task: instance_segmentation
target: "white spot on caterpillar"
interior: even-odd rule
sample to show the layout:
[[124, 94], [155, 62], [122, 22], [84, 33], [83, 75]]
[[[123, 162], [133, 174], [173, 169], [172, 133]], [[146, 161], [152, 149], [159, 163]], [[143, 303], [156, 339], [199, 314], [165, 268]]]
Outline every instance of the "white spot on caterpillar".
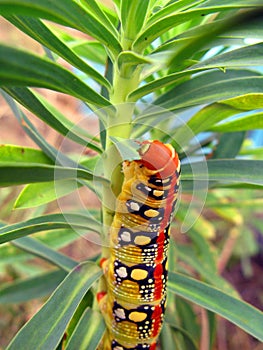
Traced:
[[140, 207], [138, 203], [134, 202], [131, 202], [128, 204], [133, 211], [139, 211], [140, 209]]
[[126, 278], [128, 275], [127, 271], [125, 267], [120, 267], [120, 268], [116, 270], [117, 275], [122, 278]]
[[115, 310], [115, 314], [118, 318], [123, 319], [127, 318], [125, 317], [125, 313], [123, 309], [119, 308]]
[[121, 235], [121, 239], [126, 242], [130, 242], [131, 241], [131, 237], [130, 232], [126, 231], [124, 231]]

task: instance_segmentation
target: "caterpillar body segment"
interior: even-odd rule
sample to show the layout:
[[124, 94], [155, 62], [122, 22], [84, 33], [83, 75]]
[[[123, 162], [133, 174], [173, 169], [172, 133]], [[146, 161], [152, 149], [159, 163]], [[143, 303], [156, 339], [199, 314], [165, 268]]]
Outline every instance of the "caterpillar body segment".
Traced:
[[172, 146], [156, 141], [146, 141], [141, 144], [140, 154], [142, 159], [133, 161], [125, 161], [123, 164], [124, 180], [121, 192], [117, 199], [115, 215], [110, 230], [110, 258], [102, 262], [104, 272], [107, 285], [107, 294], [102, 292], [98, 298], [99, 302], [107, 327], [107, 334], [101, 346], [102, 350], [156, 350], [156, 342], [161, 329], [165, 311], [167, 275], [168, 266], [167, 259], [170, 231], [169, 225], [173, 215], [179, 188], [180, 166], [178, 156]]

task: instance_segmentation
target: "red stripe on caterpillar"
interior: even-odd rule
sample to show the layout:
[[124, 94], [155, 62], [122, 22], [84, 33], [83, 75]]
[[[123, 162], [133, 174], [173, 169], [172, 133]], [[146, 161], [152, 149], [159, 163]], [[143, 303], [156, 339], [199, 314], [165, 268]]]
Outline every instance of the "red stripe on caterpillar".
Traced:
[[124, 179], [122, 190], [117, 199], [115, 215], [110, 230], [110, 256], [108, 260], [103, 260], [102, 264], [107, 285], [107, 293], [101, 291], [97, 297], [107, 325], [107, 334], [99, 348], [106, 350], [154, 350], [161, 328], [165, 311], [167, 275], [167, 255], [170, 231], [169, 225], [172, 218], [179, 188], [180, 164], [177, 154], [171, 145], [155, 141], [142, 141], [139, 153], [142, 159], [131, 161], [124, 161], [123, 165]]

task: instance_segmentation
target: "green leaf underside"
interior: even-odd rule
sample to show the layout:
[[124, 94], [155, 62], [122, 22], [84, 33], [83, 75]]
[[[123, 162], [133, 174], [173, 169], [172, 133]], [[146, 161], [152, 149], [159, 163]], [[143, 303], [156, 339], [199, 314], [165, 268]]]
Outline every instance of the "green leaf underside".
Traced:
[[212, 69], [220, 69], [224, 70], [231, 69], [239, 67], [258, 66], [262, 65], [263, 44], [259, 44], [251, 45], [246, 47], [237, 49], [211, 58], [203, 61], [185, 70], [171, 74], [155, 80], [151, 82], [140, 87], [129, 95], [129, 100], [135, 100], [156, 90], [160, 88], [168, 86], [178, 81], [183, 77], [187, 77], [196, 73]]
[[165, 108], [171, 111], [183, 110], [181, 109], [192, 107], [197, 105], [224, 101], [224, 100], [250, 94], [258, 94], [263, 92], [263, 76], [260, 76], [259, 73], [247, 70], [233, 70], [226, 73], [214, 71], [199, 75], [162, 95], [163, 96], [159, 98], [153, 103], [162, 108], [159, 110], [155, 107], [148, 107], [134, 120], [134, 124], [138, 123], [163, 120], [173, 115], [164, 112]]
[[6, 19], [22, 31], [52, 51], [56, 53], [61, 57], [74, 66], [85, 73], [99, 83], [110, 89], [110, 83], [99, 73], [92, 67], [88, 65], [85, 61], [80, 58], [61, 40], [57, 36], [53, 34], [52, 30], [39, 19], [20, 16], [7, 16]]
[[35, 218], [19, 223], [5, 226], [0, 229], [0, 244], [19, 238], [23, 237], [27, 235], [42, 231], [46, 231], [65, 228], [78, 229], [84, 232], [87, 230], [91, 230], [95, 232], [100, 232], [101, 227], [99, 223], [92, 219], [88, 215], [72, 214], [53, 214], [42, 216]]
[[48, 272], [43, 274], [26, 279], [22, 280], [18, 280], [14, 281], [9, 284], [3, 285], [0, 291], [0, 304], [19, 303], [38, 298], [44, 297], [50, 294], [63, 280], [66, 276], [66, 272], [59, 270]]
[[28, 52], [2, 45], [0, 45], [0, 87], [9, 86], [30, 86], [46, 88], [68, 94], [85, 101], [88, 103], [103, 107], [104, 106], [109, 106], [110, 102], [97, 93], [75, 75], [59, 65], [45, 58], [42, 58]]
[[259, 310], [241, 300], [232, 297], [207, 284], [177, 273], [169, 273], [168, 289], [178, 295], [220, 315], [244, 330], [259, 340], [263, 341], [262, 322], [263, 324], [263, 313]]
[[[181, 108], [190, 107], [202, 104], [211, 103], [222, 100], [246, 94], [259, 92], [263, 91], [262, 86], [263, 88], [262, 80], [263, 82], [263, 77], [251, 77], [251, 80], [247, 78], [234, 79], [231, 81], [220, 82], [216, 83], [202, 87], [198, 90], [193, 91], [186, 93], [184, 97], [180, 92], [175, 98], [172, 98], [166, 102], [161, 103], [159, 107], [170, 109], [168, 110], [174, 111]], [[146, 115], [141, 118], [145, 119]], [[239, 85], [240, 89], [237, 89]], [[153, 115], [152, 117], [157, 117]]]
[[24, 349], [31, 350], [40, 349], [38, 350], [55, 349], [62, 338], [68, 324], [79, 304], [84, 296], [93, 284], [102, 274], [102, 270], [95, 264], [87, 262], [79, 265], [73, 270], [67, 276], [44, 305], [19, 332], [7, 348], [7, 350], [20, 350]]
[[182, 180], [186, 181], [190, 180], [205, 181], [207, 180], [214, 181], [236, 183], [247, 183], [259, 185], [263, 185], [263, 161], [251, 160], [241, 160], [237, 159], [225, 160], [219, 159], [221, 160], [210, 160], [206, 161], [207, 169], [203, 162], [197, 162], [192, 164], [194, 172], [194, 175], [191, 169], [191, 164], [182, 164]]

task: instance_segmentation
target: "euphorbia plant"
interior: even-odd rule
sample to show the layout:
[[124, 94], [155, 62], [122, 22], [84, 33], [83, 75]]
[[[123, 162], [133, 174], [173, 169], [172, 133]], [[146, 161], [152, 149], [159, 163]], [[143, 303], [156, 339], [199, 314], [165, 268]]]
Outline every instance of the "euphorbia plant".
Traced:
[[[0, 12], [8, 21], [45, 47], [46, 56], [42, 57], [30, 52], [4, 45], [0, 45], [0, 82], [3, 95], [11, 107], [20, 124], [41, 150], [5, 145], [0, 148], [0, 183], [3, 187], [26, 184], [15, 203], [18, 208], [44, 205], [84, 186], [95, 192], [102, 201], [102, 211], [86, 209], [80, 212], [49, 213], [10, 225], [4, 223], [0, 231], [1, 254], [13, 243], [19, 250], [9, 252], [9, 259], [22, 250], [28, 252], [20, 258], [25, 261], [35, 254], [57, 266], [57, 270], [4, 286], [0, 295], [0, 302], [11, 302], [15, 291], [26, 289], [16, 301], [34, 298], [54, 292], [39, 311], [14, 338], [7, 349], [97, 349], [106, 327], [94, 296], [101, 284], [102, 271], [97, 262], [108, 255], [107, 237], [114, 213], [115, 200], [122, 188], [121, 160], [138, 159], [136, 140], [155, 139], [172, 144], [178, 151], [182, 164], [182, 194], [176, 216], [182, 230], [188, 232], [193, 244], [187, 246], [171, 243], [170, 254], [167, 314], [160, 340], [160, 348], [203, 349], [212, 348], [216, 314], [223, 316], [259, 340], [263, 340], [262, 326], [263, 316], [261, 312], [241, 300], [234, 289], [217, 273], [217, 261], [221, 250], [213, 245], [202, 229], [205, 219], [200, 214], [207, 191], [221, 186], [241, 188], [262, 188], [262, 160], [253, 160], [248, 153], [245, 159], [238, 156], [247, 131], [262, 127], [263, 79], [261, 72], [254, 67], [262, 65], [263, 50], [260, 1], [186, 0], [176, 1], [154, 0], [114, 0], [110, 7], [96, 0], [35, 0], [0, 0]], [[36, 91], [35, 87], [45, 88], [71, 95], [84, 102], [100, 121], [99, 135], [93, 135], [80, 124], [76, 125]], [[93, 261], [76, 262], [56, 250], [70, 240], [72, 230], [82, 233], [88, 230], [100, 233], [103, 244], [102, 254]], [[67, 139], [98, 153], [94, 158], [72, 153], [66, 154], [50, 145], [16, 103], [17, 102]], [[189, 301], [203, 307], [202, 319], [210, 321], [209, 331], [205, 321], [201, 327], [191, 319], [195, 316], [194, 308]], [[178, 263], [184, 260], [194, 271], [193, 278]], [[68, 26], [87, 35], [81, 38], [67, 31]], [[59, 243], [55, 249], [52, 241], [52, 230], [59, 235]], [[73, 69], [65, 69], [57, 60], [62, 57]], [[87, 77], [100, 87], [92, 88], [86, 82]], [[40, 241], [42, 231], [50, 232], [44, 236], [48, 246]], [[42, 289], [34, 289], [36, 279], [42, 282]], [[196, 206], [192, 194], [201, 198]], [[247, 39], [256, 39], [257, 43], [249, 44]], [[67, 233], [56, 230], [69, 227]], [[106, 74], [101, 74], [102, 65]]]

